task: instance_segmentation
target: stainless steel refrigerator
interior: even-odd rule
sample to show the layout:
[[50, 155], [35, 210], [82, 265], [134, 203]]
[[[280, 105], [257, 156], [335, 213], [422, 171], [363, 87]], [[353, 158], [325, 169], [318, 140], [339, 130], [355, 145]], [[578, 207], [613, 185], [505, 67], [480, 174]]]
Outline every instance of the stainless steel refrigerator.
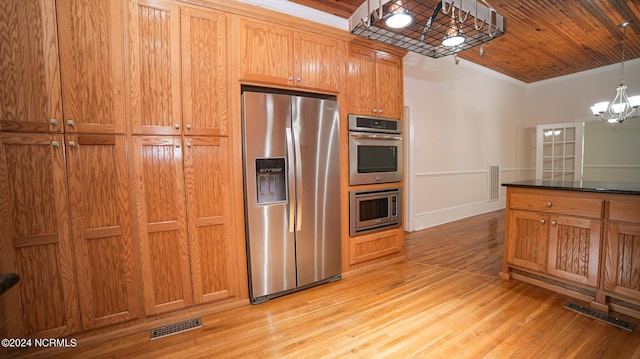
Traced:
[[307, 97], [245, 91], [242, 96], [243, 108], [243, 141], [246, 227], [251, 303], [256, 304], [278, 296], [319, 284], [339, 279], [341, 274], [340, 160], [339, 151], [339, 107], [337, 101]]

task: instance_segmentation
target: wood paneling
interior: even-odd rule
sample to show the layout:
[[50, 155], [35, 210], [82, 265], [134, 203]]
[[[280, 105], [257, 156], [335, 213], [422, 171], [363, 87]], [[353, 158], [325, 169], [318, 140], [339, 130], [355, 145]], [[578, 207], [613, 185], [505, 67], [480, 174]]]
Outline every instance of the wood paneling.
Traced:
[[4, 0], [0, 6], [0, 85], [0, 130], [5, 131], [34, 132], [62, 132], [62, 110], [56, 21], [54, 0]]
[[130, 110], [129, 114], [133, 133], [138, 134], [181, 134], [181, 94], [180, 85], [181, 81], [180, 48], [180, 13], [178, 4], [173, 2], [160, 0], [154, 1], [141, 0], [130, 2], [129, 19], [129, 61], [130, 77], [129, 82]]
[[124, 28], [123, 17], [125, 8], [123, 0], [69, 0], [57, 2], [62, 77], [62, 89], [64, 105], [64, 120], [65, 132], [98, 133], [125, 133], [124, 49]]
[[78, 276], [79, 297], [83, 331], [139, 317], [138, 283], [136, 270], [138, 263], [134, 256], [134, 244], [131, 220], [129, 180], [126, 137], [119, 135], [94, 135], [88, 136], [66, 135], [67, 145], [68, 170], [71, 214]]
[[[482, 55], [476, 47], [460, 52], [457, 56], [519, 80], [529, 83], [588, 70], [620, 62], [620, 41], [624, 32], [617, 26], [625, 21], [633, 21], [627, 32], [627, 39], [625, 43], [625, 60], [640, 58], [640, 7], [637, 1], [580, 0], [576, 2], [544, 0], [491, 0], [491, 4], [506, 20], [506, 34], [486, 43]], [[336, 1], [314, 0], [290, 0], [294, 2], [348, 19], [361, 4], [363, 0], [342, 0]], [[403, 4], [406, 8], [420, 11], [426, 6], [433, 10], [440, 0], [404, 0]], [[416, 21], [411, 29], [420, 35], [427, 22]], [[447, 15], [440, 13], [437, 20]], [[471, 18], [466, 22], [473, 27]], [[423, 11], [417, 15], [424, 18]], [[376, 25], [382, 25], [380, 20]]]
[[218, 135], [225, 136], [228, 132], [228, 103], [229, 99], [228, 86], [226, 39], [226, 17], [219, 13], [189, 8], [182, 8], [181, 24], [182, 32], [182, 86], [184, 133], [188, 135]]
[[232, 187], [229, 181], [229, 154], [227, 138], [204, 137], [185, 137], [185, 172], [191, 272], [193, 282], [194, 302], [199, 303], [228, 298], [237, 294], [237, 278], [235, 266], [237, 262], [237, 253], [232, 245], [233, 223], [231, 216], [234, 208], [229, 200]]
[[140, 243], [141, 262], [146, 314], [155, 314], [185, 307], [192, 304], [191, 277], [189, 259], [189, 245], [187, 236], [181, 140], [177, 137], [145, 136], [133, 138], [134, 174], [137, 220]]
[[9, 291], [2, 296], [3, 306], [2, 336], [15, 338], [30, 336], [59, 337], [76, 332], [80, 328], [77, 295], [68, 210], [66, 176], [64, 161], [64, 144], [62, 135], [1, 133], [0, 142], [2, 150], [0, 164], [0, 218], [0, 272], [17, 272], [21, 278], [16, 290]]

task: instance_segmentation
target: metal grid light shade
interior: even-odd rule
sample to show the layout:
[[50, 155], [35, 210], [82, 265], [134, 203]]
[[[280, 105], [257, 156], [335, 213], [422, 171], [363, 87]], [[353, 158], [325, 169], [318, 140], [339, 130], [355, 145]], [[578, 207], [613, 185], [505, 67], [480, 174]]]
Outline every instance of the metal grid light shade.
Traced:
[[[461, 51], [475, 47], [500, 36], [504, 34], [504, 25], [502, 17], [500, 17], [501, 28], [492, 29], [492, 38], [488, 33], [486, 23], [481, 30], [476, 30], [474, 23], [474, 10], [470, 12], [463, 24], [465, 42], [457, 46], [444, 46], [442, 42], [450, 28], [451, 22], [451, 14], [445, 14], [442, 9], [442, 0], [404, 0], [403, 4], [405, 10], [413, 16], [413, 21], [408, 27], [395, 29], [385, 25], [384, 19], [376, 20], [374, 14], [370, 14], [369, 24], [368, 28], [362, 21], [353, 24], [351, 32], [356, 35], [378, 41], [416, 53], [434, 58], [453, 55]], [[389, 14], [394, 4], [393, 0], [383, 5], [383, 14]], [[460, 2], [456, 0], [452, 4], [457, 7]], [[459, 9], [455, 9], [455, 15], [457, 18]], [[473, 0], [463, 0], [470, 4]], [[478, 21], [478, 25], [482, 22]]]

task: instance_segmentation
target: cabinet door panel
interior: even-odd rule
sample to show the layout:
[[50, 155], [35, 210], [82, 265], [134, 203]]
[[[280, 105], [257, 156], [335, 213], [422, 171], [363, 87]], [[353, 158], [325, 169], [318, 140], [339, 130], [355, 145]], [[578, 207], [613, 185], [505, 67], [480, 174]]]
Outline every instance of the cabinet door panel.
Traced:
[[254, 81], [279, 85], [293, 85], [293, 31], [279, 27], [273, 24], [265, 22], [251, 21], [243, 19], [241, 23], [240, 64], [240, 80]]
[[64, 108], [65, 132], [100, 133], [125, 133], [124, 51], [124, 25], [123, 21], [124, 5], [122, 0], [69, 0], [57, 2], [60, 45], [61, 69], [63, 74], [62, 85]]
[[341, 49], [342, 45], [340, 41], [329, 38], [320, 37], [316, 34], [311, 34], [302, 32], [295, 35], [295, 50], [296, 86], [306, 88], [337, 92], [339, 88], [341, 59]]
[[186, 214], [184, 200], [184, 186], [181, 143], [179, 137], [134, 137], [134, 163], [136, 195], [136, 204], [138, 231], [140, 238], [140, 246], [146, 314], [155, 314], [186, 307], [192, 303], [190, 271], [189, 264], [189, 250], [186, 227]]
[[541, 271], [546, 270], [547, 252], [548, 228], [546, 224], [548, 221], [548, 216], [536, 213], [515, 211], [509, 211], [509, 226], [507, 234], [508, 249], [507, 252], [507, 261], [512, 264], [526, 268]]
[[595, 287], [598, 283], [599, 260], [602, 223], [585, 219], [551, 216], [550, 221], [548, 268], [548, 273], [563, 278], [579, 283], [590, 285]]
[[0, 171], [0, 272], [16, 272], [22, 277], [17, 286], [2, 295], [3, 311], [0, 331], [0, 337], [24, 337], [28, 336], [59, 337], [76, 332], [80, 329], [75, 274], [69, 225], [66, 178], [64, 162], [64, 147], [62, 135], [2, 133], [0, 137], [1, 152]]
[[377, 115], [382, 117], [393, 118], [397, 119], [402, 118], [402, 113], [404, 105], [403, 94], [403, 76], [402, 61], [399, 57], [377, 52], [376, 70], [377, 72], [376, 81], [378, 105], [377, 106], [378, 110]]
[[182, 12], [182, 77], [184, 133], [188, 135], [226, 135], [228, 123], [228, 103], [226, 37], [226, 21], [225, 16], [214, 12], [184, 8]]
[[607, 231], [605, 255], [606, 255], [604, 285], [606, 290], [640, 301], [640, 225], [609, 223]]
[[[236, 295], [237, 276], [234, 267], [237, 257], [233, 243], [233, 233], [231, 193], [229, 174], [228, 140], [224, 138], [211, 138], [198, 137], [194, 138], [186, 138], [185, 164], [186, 191], [192, 274], [194, 289], [194, 301], [198, 303], [227, 298]], [[202, 193], [210, 193], [210, 196], [203, 196]]]
[[129, 181], [126, 153], [126, 140], [124, 136], [104, 135], [79, 136], [67, 135], [67, 143], [74, 143], [74, 147], [68, 146], [67, 150], [72, 224], [78, 274], [80, 308], [82, 316], [82, 326], [85, 330], [133, 319], [139, 316], [138, 288], [130, 212]]
[[347, 82], [350, 112], [366, 115], [375, 115], [374, 109], [377, 110], [376, 87], [376, 55], [375, 51], [365, 48], [357, 46], [350, 46], [348, 60]]
[[130, 101], [130, 114], [132, 125], [132, 132], [136, 134], [180, 134], [181, 118], [180, 77], [180, 20], [179, 5], [166, 1], [152, 1], [140, 0], [131, 2], [129, 15], [130, 77], [129, 89]]
[[62, 132], [62, 109], [60, 87], [60, 75], [58, 57], [58, 47], [54, 0], [4, 0], [0, 17], [0, 51], [2, 62], [0, 70], [0, 131], [33, 132]]

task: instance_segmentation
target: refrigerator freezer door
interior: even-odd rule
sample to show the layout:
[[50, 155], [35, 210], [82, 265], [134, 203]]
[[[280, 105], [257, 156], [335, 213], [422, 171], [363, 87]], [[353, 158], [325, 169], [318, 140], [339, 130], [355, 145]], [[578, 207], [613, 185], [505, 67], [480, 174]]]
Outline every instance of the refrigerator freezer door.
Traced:
[[290, 96], [244, 92], [243, 97], [243, 118], [246, 206], [246, 212], [250, 277], [250, 294], [253, 299], [296, 288], [296, 270], [294, 233], [290, 231], [289, 221], [293, 221], [291, 207], [295, 202], [291, 197], [293, 182], [289, 166], [293, 166], [293, 160], [288, 158], [286, 129], [291, 123]]
[[334, 101], [303, 97], [292, 97], [292, 125], [296, 147], [300, 150], [296, 182], [300, 184], [296, 188], [297, 199], [299, 204], [296, 228], [296, 245], [298, 272], [298, 287], [304, 286], [337, 275], [341, 273], [340, 159], [339, 152], [339, 104]]

